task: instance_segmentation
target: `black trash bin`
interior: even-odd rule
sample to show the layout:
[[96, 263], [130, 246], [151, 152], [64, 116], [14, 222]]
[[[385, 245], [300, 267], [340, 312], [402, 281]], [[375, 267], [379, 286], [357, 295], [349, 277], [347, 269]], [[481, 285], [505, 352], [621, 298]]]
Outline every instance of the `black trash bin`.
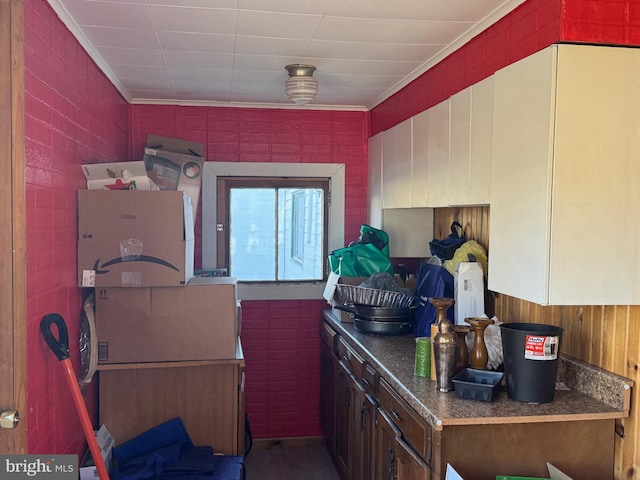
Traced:
[[504, 359], [504, 373], [506, 381], [508, 397], [515, 400], [526, 402], [544, 403], [553, 401], [554, 397], [561, 340], [563, 328], [551, 325], [528, 323], [506, 323], [500, 324]]

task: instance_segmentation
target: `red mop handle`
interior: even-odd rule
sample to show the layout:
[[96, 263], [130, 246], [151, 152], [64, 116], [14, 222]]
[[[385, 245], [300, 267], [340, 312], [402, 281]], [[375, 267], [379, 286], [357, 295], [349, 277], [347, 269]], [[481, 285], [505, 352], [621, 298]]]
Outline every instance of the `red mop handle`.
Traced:
[[[45, 340], [53, 352], [61, 362], [64, 369], [66, 378], [84, 433], [86, 439], [99, 476], [99, 480], [109, 480], [109, 476], [98, 444], [93, 429], [73, 368], [69, 355], [68, 338], [68, 334], [66, 325], [62, 317], [57, 314], [49, 314], [42, 319], [40, 326], [41, 332]], [[55, 338], [51, 331], [51, 324], [57, 324], [59, 339]]]

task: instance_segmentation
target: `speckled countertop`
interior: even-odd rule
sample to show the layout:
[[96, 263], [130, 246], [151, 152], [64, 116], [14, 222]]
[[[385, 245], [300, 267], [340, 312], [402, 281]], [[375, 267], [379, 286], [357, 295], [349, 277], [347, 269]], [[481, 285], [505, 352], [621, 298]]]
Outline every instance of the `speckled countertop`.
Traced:
[[529, 403], [510, 400], [505, 391], [501, 391], [493, 402], [484, 402], [457, 398], [455, 392], [444, 393], [437, 391], [435, 381], [414, 375], [415, 339], [414, 335], [390, 336], [364, 334], [356, 331], [352, 323], [342, 323], [329, 309], [322, 313], [333, 329], [345, 337], [354, 348], [434, 429], [440, 430], [449, 425], [521, 423], [607, 419], [621, 418], [628, 415], [630, 394], [633, 381], [567, 357], [561, 357], [558, 370], [558, 381], [566, 385], [568, 389], [557, 389], [551, 403]]

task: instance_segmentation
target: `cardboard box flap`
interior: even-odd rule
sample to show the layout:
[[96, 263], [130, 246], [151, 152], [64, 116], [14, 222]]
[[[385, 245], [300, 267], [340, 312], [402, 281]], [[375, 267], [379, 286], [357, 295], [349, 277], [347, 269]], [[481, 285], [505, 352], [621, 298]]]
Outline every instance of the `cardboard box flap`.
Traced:
[[117, 162], [93, 164], [86, 164], [82, 165], [82, 170], [87, 181], [87, 189], [97, 189], [108, 188], [112, 186], [126, 185], [133, 181], [137, 183], [137, 189], [146, 190], [157, 190], [155, 183], [148, 177], [144, 161], [134, 161], [130, 162]]
[[203, 144], [174, 138], [151, 134], [147, 135], [146, 147], [151, 149], [168, 151], [183, 154], [201, 157], [203, 156], [204, 147]]

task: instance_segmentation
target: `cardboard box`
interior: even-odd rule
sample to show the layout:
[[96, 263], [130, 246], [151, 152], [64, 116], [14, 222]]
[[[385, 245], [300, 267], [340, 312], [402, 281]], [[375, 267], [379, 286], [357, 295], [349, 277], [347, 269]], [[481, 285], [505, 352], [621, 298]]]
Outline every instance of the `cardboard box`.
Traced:
[[[113, 437], [104, 424], [103, 423], [98, 431], [94, 432], [106, 468], [108, 472], [111, 470], [112, 462], [112, 453], [115, 443], [114, 437]], [[79, 472], [80, 476], [80, 480], [95, 480], [98, 476], [98, 472], [92, 459], [90, 451], [87, 451]]]
[[354, 321], [354, 319], [348, 312], [336, 308], [336, 305], [341, 305], [342, 303], [336, 293], [336, 285], [339, 284], [353, 285], [358, 286], [370, 277], [352, 277], [340, 276], [332, 272], [331, 272], [328, 277], [323, 296], [331, 306], [333, 314], [342, 322], [348, 323]]
[[197, 214], [204, 161], [202, 157], [203, 151], [203, 145], [199, 143], [149, 134], [147, 140], [144, 157], [144, 161], [148, 176], [157, 184], [160, 190], [184, 191], [191, 199], [193, 211], [194, 223]]
[[96, 330], [98, 342], [98, 365], [105, 364], [201, 360], [226, 359], [235, 359], [238, 333], [237, 316], [237, 280], [232, 277], [202, 278], [194, 277], [185, 287], [122, 288], [96, 288]]
[[183, 192], [144, 191], [78, 190], [78, 286], [83, 287], [128, 287], [177, 286], [186, 284], [193, 277], [194, 253], [194, 231], [190, 200]]
[[97, 189], [120, 190], [126, 189], [147, 191], [152, 190], [160, 190], [157, 186], [147, 175], [145, 165], [143, 161], [137, 161], [133, 162], [120, 162], [82, 165], [82, 169], [87, 181], [87, 190]]

